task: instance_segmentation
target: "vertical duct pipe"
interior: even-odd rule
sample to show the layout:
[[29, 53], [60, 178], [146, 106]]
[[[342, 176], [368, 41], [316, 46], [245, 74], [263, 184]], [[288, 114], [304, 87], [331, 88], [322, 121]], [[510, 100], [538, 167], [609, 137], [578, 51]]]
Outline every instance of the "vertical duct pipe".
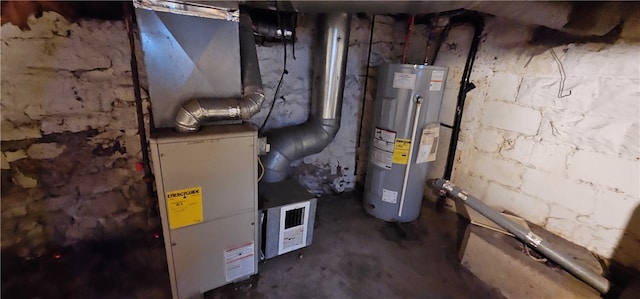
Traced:
[[345, 13], [318, 14], [318, 19], [316, 47], [319, 52], [314, 54], [315, 58], [313, 69], [314, 70], [310, 114], [308, 121], [300, 125], [273, 130], [266, 135], [271, 148], [270, 152], [262, 158], [265, 169], [264, 182], [278, 182], [286, 178], [290, 163], [303, 157], [320, 152], [333, 140], [339, 129], [340, 125], [344, 85], [350, 29], [351, 16]]
[[181, 106], [175, 118], [176, 131], [185, 132], [197, 131], [201, 125], [206, 121], [212, 122], [230, 120], [247, 120], [259, 111], [264, 100], [264, 93], [262, 87], [262, 82], [255, 44], [252, 21], [248, 14], [241, 12], [239, 25], [240, 33], [241, 76], [243, 87], [243, 96], [239, 98], [217, 99], [218, 98], [192, 99]]

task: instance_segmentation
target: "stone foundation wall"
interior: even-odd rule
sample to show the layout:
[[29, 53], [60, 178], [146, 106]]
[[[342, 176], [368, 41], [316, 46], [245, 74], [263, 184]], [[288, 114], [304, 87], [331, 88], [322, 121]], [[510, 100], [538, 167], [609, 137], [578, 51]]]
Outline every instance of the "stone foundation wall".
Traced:
[[40, 18], [29, 17], [30, 31], [22, 31], [9, 23], [2, 26], [2, 112], [1, 134], [2, 146], [2, 227], [1, 242], [3, 250], [13, 250], [22, 257], [42, 255], [48, 249], [72, 244], [82, 240], [113, 238], [139, 231], [148, 231], [158, 223], [146, 193], [146, 189], [139, 163], [142, 159], [130, 66], [130, 52], [124, 23], [120, 21], [98, 21], [86, 20], [71, 24], [55, 12], [47, 12]]

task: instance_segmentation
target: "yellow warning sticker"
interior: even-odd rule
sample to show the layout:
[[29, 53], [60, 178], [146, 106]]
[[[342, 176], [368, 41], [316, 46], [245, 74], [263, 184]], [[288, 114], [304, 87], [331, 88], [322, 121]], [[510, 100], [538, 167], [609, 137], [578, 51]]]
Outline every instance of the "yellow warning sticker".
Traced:
[[393, 163], [406, 165], [408, 163], [409, 157], [409, 153], [411, 145], [411, 141], [410, 139], [406, 139], [396, 138], [394, 146], [393, 157]]
[[175, 229], [203, 222], [202, 193], [201, 187], [194, 187], [186, 189], [172, 191], [167, 193], [167, 207], [170, 229]]

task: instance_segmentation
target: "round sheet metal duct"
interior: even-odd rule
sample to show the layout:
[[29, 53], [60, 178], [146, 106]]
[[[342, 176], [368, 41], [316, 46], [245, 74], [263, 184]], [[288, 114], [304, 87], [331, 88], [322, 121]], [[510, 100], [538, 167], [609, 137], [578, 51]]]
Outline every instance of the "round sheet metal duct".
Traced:
[[342, 104], [349, 38], [351, 16], [346, 13], [331, 13], [318, 15], [317, 45], [318, 53], [315, 53], [314, 69], [310, 115], [308, 121], [300, 125], [276, 129], [267, 134], [267, 139], [272, 150], [262, 158], [265, 168], [265, 173], [263, 180], [267, 182], [278, 182], [286, 178], [290, 163], [306, 156], [320, 152], [333, 140], [340, 126]]

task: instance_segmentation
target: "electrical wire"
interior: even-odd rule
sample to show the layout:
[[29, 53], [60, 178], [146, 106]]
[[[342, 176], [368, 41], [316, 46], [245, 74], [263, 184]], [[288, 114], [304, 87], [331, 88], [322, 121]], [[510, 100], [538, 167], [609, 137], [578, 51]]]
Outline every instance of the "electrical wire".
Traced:
[[523, 242], [521, 242], [521, 244], [523, 247], [523, 249], [527, 256], [536, 261], [542, 263], [544, 263], [548, 261], [547, 259], [543, 257], [540, 258], [533, 256], [528, 246]]
[[571, 90], [569, 90], [567, 94], [564, 89], [565, 85], [565, 82], [567, 77], [562, 63], [558, 57], [552, 47], [550, 50], [551, 54], [558, 66], [561, 78], [557, 97], [560, 98], [566, 97], [571, 95]]
[[[261, 134], [269, 119], [274, 108], [278, 95], [280, 89], [285, 75], [288, 74], [287, 65], [287, 47], [286, 40], [283, 39], [283, 70], [281, 74], [280, 78], [274, 93], [273, 99], [271, 103], [267, 114], [263, 122], [258, 131], [258, 134]], [[277, 16], [277, 21], [280, 29], [282, 33], [284, 30], [281, 19], [277, 1], [276, 0], [275, 4]], [[292, 37], [295, 39], [295, 36]]]
[[[370, 133], [363, 131], [363, 123], [365, 112], [367, 95], [369, 76], [373, 38], [374, 28], [376, 15], [373, 14], [371, 22], [368, 50], [367, 58], [367, 62], [365, 74], [365, 80], [363, 90], [362, 107], [361, 107], [359, 124], [360, 132], [357, 139], [356, 145], [359, 147], [361, 146], [362, 135]], [[355, 168], [357, 172], [358, 166], [358, 159], [354, 162], [356, 163]]]
[[297, 19], [297, 14], [293, 14], [291, 15], [292, 21], [291, 19], [292, 27], [292, 56], [295, 61], [296, 59], [296, 54], [295, 50], [296, 42], [295, 36], [296, 38]]
[[406, 59], [410, 38], [414, 28], [415, 16], [412, 15], [410, 18], [409, 22], [409, 26], [403, 50], [402, 61], [403, 64], [406, 63]]
[[260, 182], [264, 176], [265, 174], [265, 168], [259, 156], [257, 157], [258, 163], [259, 165], [261, 170], [260, 174], [258, 178], [258, 182]]
[[[142, 156], [142, 163], [144, 175], [143, 180], [146, 185], [146, 193], [149, 206], [146, 212], [148, 220], [157, 214], [158, 201], [156, 192], [154, 188], [154, 179], [150, 165], [149, 150], [147, 141], [146, 128], [144, 119], [143, 102], [141, 94], [141, 88], [138, 69], [138, 64], [136, 55], [134, 27], [134, 19], [131, 3], [123, 3], [125, 15], [125, 27], [129, 41], [130, 57], [130, 65], [132, 73], [133, 89], [134, 93], [137, 118], [138, 131]], [[149, 126], [153, 130], [153, 122], [151, 118]]]

